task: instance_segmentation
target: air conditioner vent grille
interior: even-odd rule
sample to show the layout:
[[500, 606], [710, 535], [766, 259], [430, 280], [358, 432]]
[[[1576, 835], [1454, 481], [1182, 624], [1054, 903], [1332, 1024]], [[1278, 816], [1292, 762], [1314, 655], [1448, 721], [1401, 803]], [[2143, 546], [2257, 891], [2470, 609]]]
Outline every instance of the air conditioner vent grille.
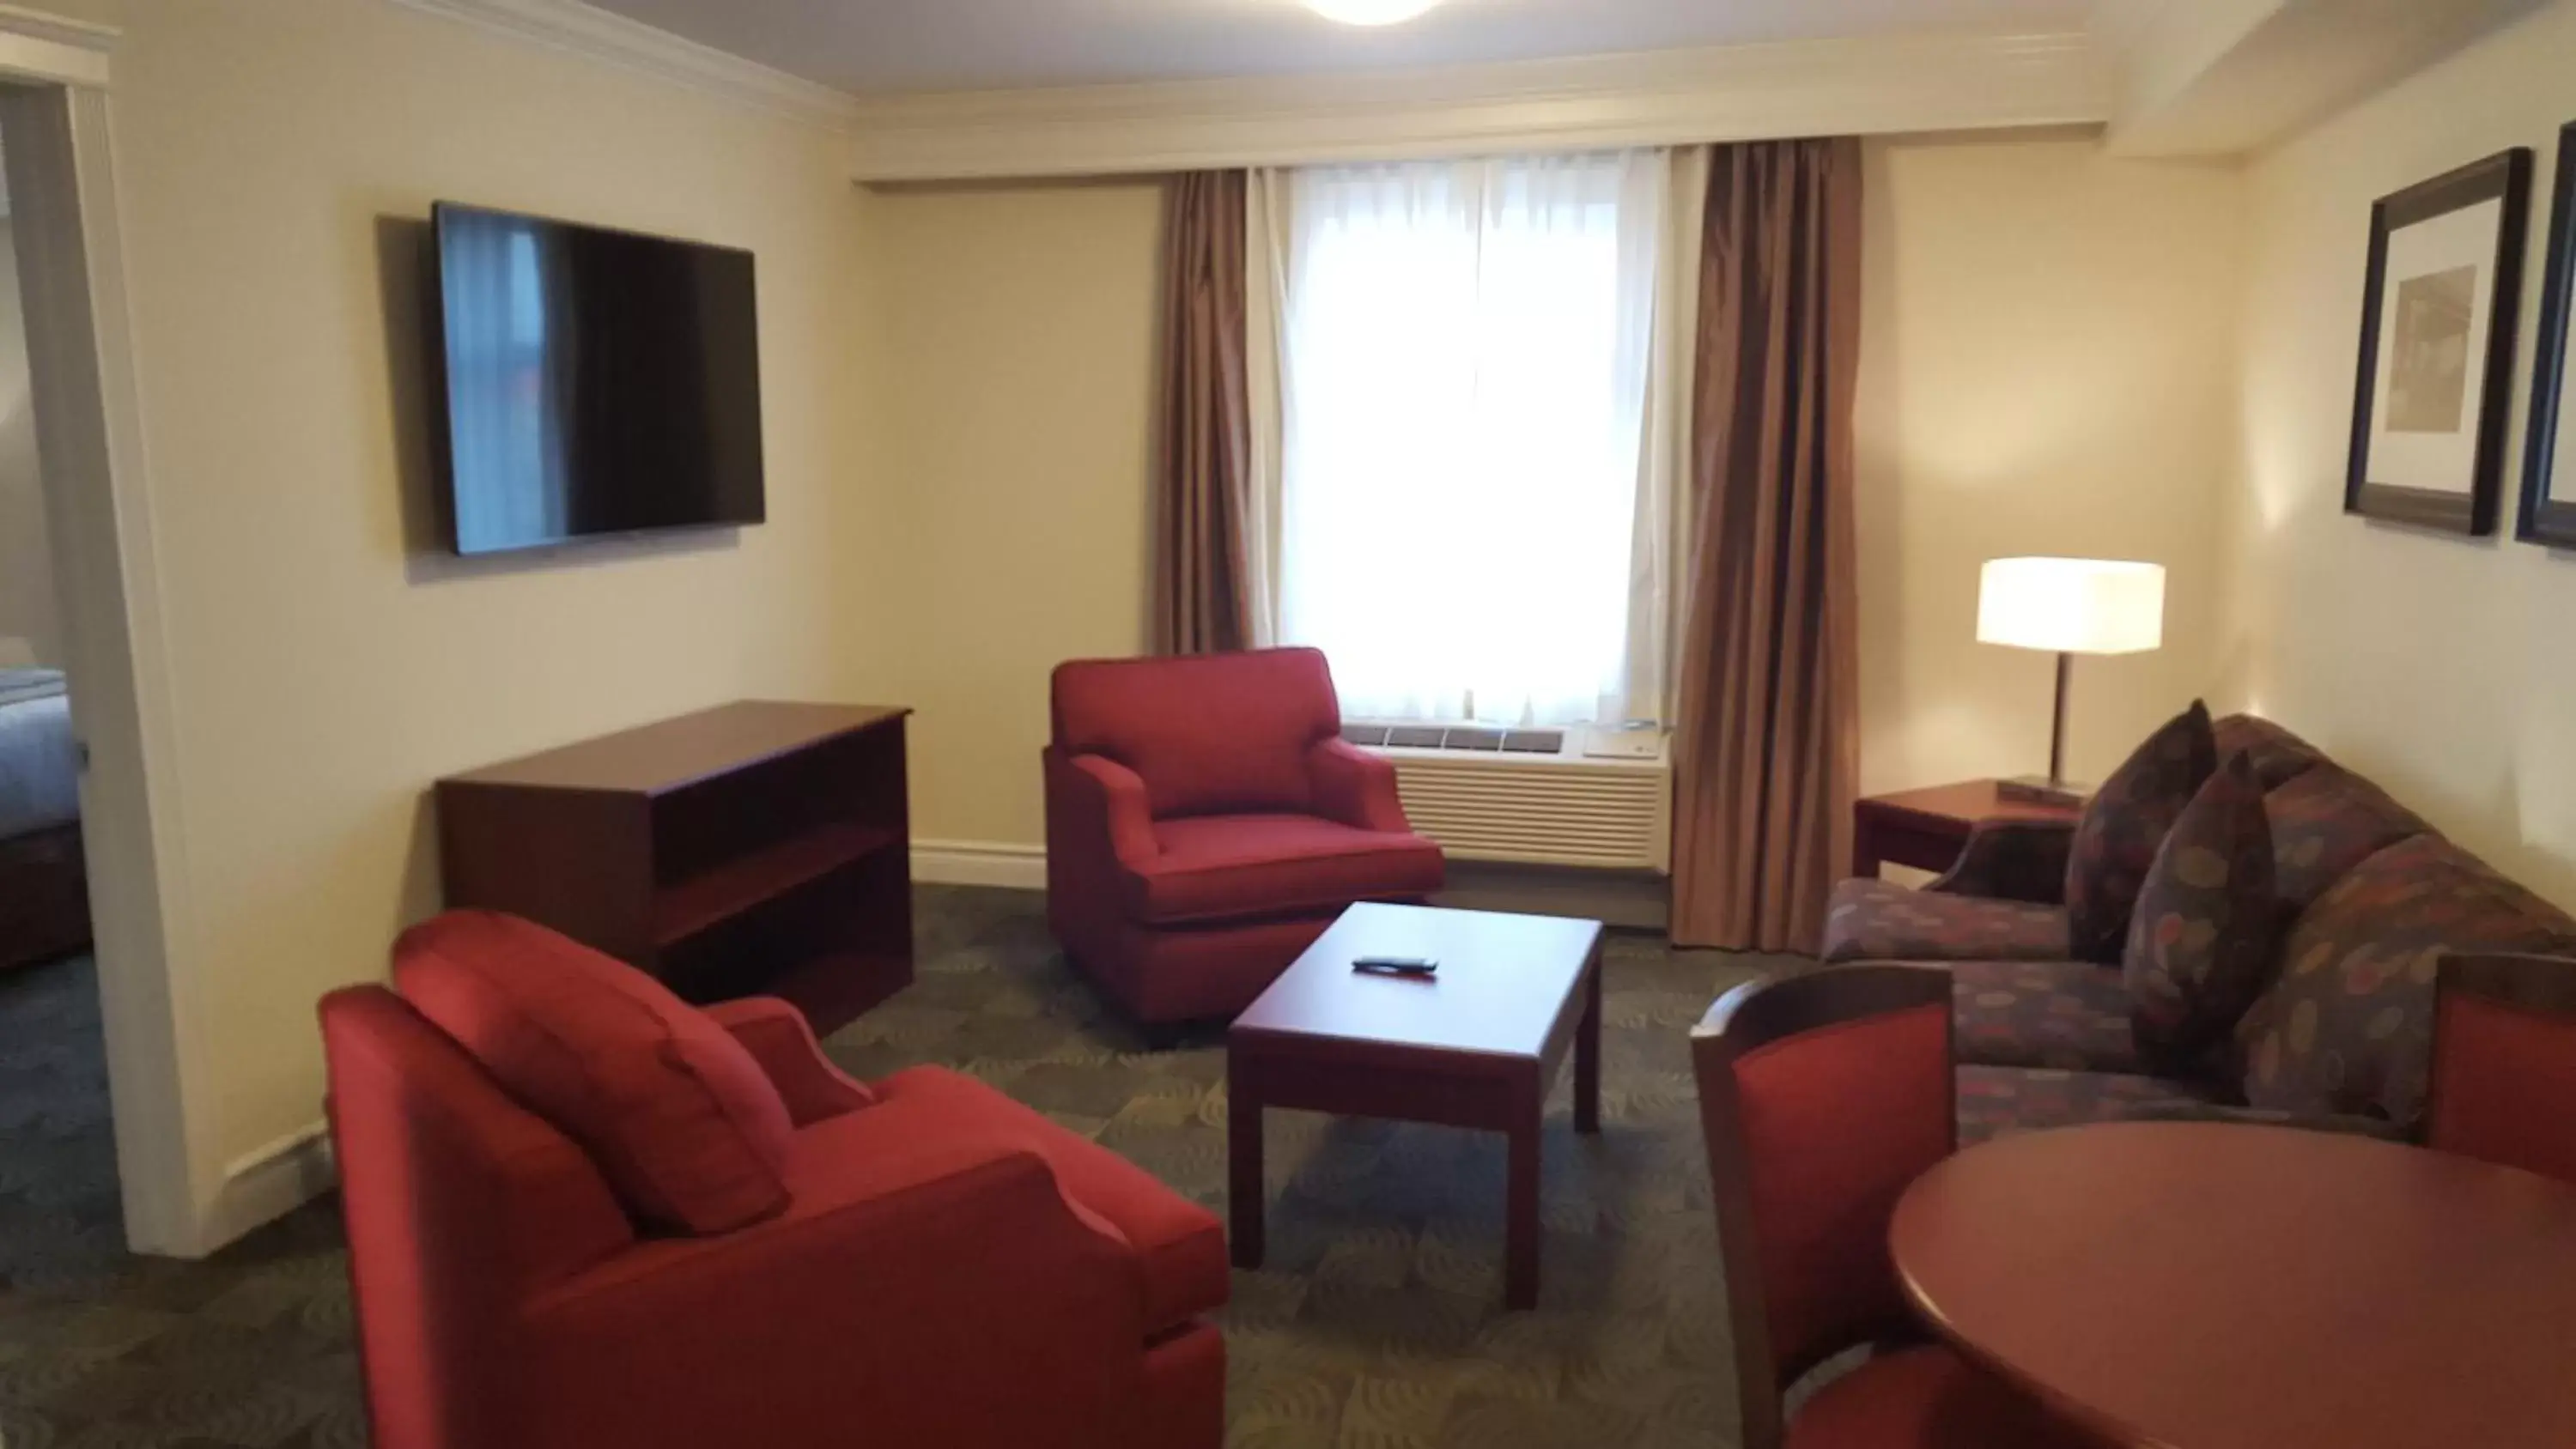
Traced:
[[1362, 747], [1559, 756], [1566, 749], [1567, 731], [1555, 729], [1505, 729], [1475, 726], [1401, 725], [1346, 723], [1341, 730], [1341, 739]]
[[1508, 755], [1464, 755], [1449, 759], [1400, 754], [1394, 758], [1402, 800], [1412, 825], [1459, 859], [1635, 870], [1666, 870], [1669, 860], [1670, 776], [1660, 761], [1611, 766], [1514, 759]]

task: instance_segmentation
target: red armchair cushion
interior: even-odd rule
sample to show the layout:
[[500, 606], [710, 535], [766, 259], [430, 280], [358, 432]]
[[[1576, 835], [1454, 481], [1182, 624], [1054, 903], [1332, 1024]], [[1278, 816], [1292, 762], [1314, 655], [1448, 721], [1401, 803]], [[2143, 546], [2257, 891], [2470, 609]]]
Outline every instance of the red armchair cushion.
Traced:
[[1285, 649], [1184, 658], [1071, 662], [1057, 668], [1053, 682], [1055, 744], [1070, 755], [1101, 755], [1124, 765], [1143, 778], [1154, 817], [1267, 811], [1311, 813], [1317, 805], [1307, 752], [1315, 743], [1339, 734], [1339, 706], [1323, 654], [1312, 649]]
[[752, 1055], [728, 1032], [640, 971], [524, 920], [487, 912], [453, 912], [411, 929], [395, 946], [396, 987], [411, 1005], [465, 1048], [504, 1089], [585, 1148], [634, 1218], [659, 1229], [702, 1236], [732, 1231], [780, 1213], [790, 1202], [784, 1174], [794, 1130], [785, 1104]]
[[[1033, 1110], [966, 1076], [927, 1066], [902, 1072], [874, 1085], [881, 1102], [890, 1111], [918, 1114], [925, 1133], [998, 1140], [1035, 1152], [1047, 1162], [1067, 1200], [1097, 1220], [1096, 1225], [1132, 1248], [1143, 1268], [1147, 1334], [1159, 1334], [1224, 1305], [1230, 1289], [1230, 1270], [1222, 1227], [1211, 1214], [1123, 1158], [1049, 1121]], [[803, 1133], [799, 1151], [825, 1161], [834, 1150], [831, 1123]]]
[[1446, 866], [1438, 845], [1418, 835], [1362, 830], [1313, 817], [1294, 815], [1222, 815], [1156, 822], [1154, 829], [1161, 850], [1151, 861], [1131, 867], [1126, 876], [1129, 918], [1148, 924], [1173, 924], [1343, 907], [1359, 899], [1426, 895], [1442, 888]]
[[1875, 1357], [1817, 1389], [1787, 1428], [1784, 1449], [2039, 1449], [2073, 1449], [2092, 1442], [2053, 1422], [2037, 1405], [1944, 1346], [1924, 1346]]

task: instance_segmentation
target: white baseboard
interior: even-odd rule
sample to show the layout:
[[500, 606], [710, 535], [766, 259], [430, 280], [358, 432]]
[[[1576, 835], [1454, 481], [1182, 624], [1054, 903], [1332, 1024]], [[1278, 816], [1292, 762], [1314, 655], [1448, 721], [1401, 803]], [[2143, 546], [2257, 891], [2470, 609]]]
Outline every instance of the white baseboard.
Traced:
[[915, 840], [911, 855], [913, 879], [918, 883], [997, 887], [1026, 890], [1046, 889], [1045, 848], [1041, 845], [1000, 842]]
[[326, 1122], [314, 1122], [228, 1164], [217, 1199], [201, 1216], [200, 1256], [214, 1252], [329, 1191], [336, 1183], [336, 1165]]

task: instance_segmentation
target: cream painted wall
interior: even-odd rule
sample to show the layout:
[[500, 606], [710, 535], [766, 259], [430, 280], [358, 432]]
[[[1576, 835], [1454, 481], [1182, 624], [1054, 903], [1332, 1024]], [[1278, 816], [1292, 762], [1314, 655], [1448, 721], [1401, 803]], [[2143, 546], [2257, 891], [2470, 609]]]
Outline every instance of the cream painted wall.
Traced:
[[2146, 655], [2076, 661], [2068, 767], [2078, 778], [2099, 779], [2154, 727], [2212, 684], [2220, 499], [2234, 449], [2233, 351], [2238, 317], [2241, 177], [2220, 166], [2111, 159], [2089, 133], [1875, 140], [1866, 147], [1863, 355], [1858, 410], [1863, 786], [1872, 791], [2046, 770], [2053, 657], [1975, 642], [1979, 568], [1986, 559], [2027, 553], [2159, 561], [2169, 569], [2165, 649]]
[[2234, 446], [2233, 356], [2240, 249], [2241, 177], [2219, 166], [2110, 159], [2090, 134], [1900, 137], [1867, 144], [1862, 377], [1858, 402], [1862, 640], [1863, 787], [1871, 791], [2045, 770], [2053, 677], [2051, 656], [1979, 645], [1974, 638], [1979, 566], [1992, 556], [2051, 554], [2146, 559], [2170, 569], [2166, 647], [2155, 654], [2076, 661], [2069, 769], [2097, 780], [2155, 725], [2211, 685], [2219, 502]]
[[55, 587], [28, 384], [26, 340], [18, 283], [14, 232], [6, 218], [0, 216], [0, 669], [31, 662], [59, 666], [63, 660]]
[[[184, 875], [194, 918], [174, 922], [174, 967], [197, 978], [213, 1162], [241, 1165], [320, 1121], [322, 1074], [313, 1003], [331, 986], [379, 977], [395, 930], [436, 904], [436, 862], [424, 790], [440, 773], [748, 694], [866, 699], [892, 690], [890, 620], [866, 350], [869, 204], [844, 181], [842, 144], [831, 134], [374, 0], [262, 0], [256, 5], [145, 3], [81, 7], [123, 24], [113, 101], [178, 749]], [[741, 245], [758, 252], [771, 523], [734, 534], [469, 566], [421, 555], [412, 493], [422, 481], [414, 233], [442, 197]]]
[[[2174, 569], [2170, 647], [2154, 656], [2079, 665], [2075, 763], [2098, 774], [2210, 680], [2218, 495], [2232, 461], [2240, 177], [2226, 168], [2106, 160], [2089, 133], [2004, 138], [1926, 137], [1870, 145], [1862, 436], [1865, 779], [1876, 789], [2044, 767], [2051, 672], [2046, 658], [1973, 642], [1977, 568], [1986, 557], [2017, 551], [2153, 557]], [[1160, 206], [1151, 184], [899, 189], [878, 195], [893, 458], [905, 559], [907, 698], [922, 709], [915, 765], [916, 832], [925, 839], [1027, 845], [1043, 839], [1036, 752], [1046, 736], [1045, 674], [1059, 659], [1142, 647]]]
[[2231, 528], [2237, 588], [2227, 649], [2235, 693], [2377, 779], [2471, 849], [2565, 905], [2576, 903], [2576, 679], [2562, 664], [2569, 619], [2576, 619], [2576, 561], [2510, 540], [2511, 501], [2503, 538], [2471, 541], [2362, 521], [2341, 514], [2372, 200], [2515, 144], [2538, 152], [2507, 490], [2517, 487], [2557, 127], [2576, 116], [2576, 3], [2562, 0], [2261, 158], [2248, 177], [2251, 242], [2246, 339], [2244, 484]]
[[1147, 478], [1157, 339], [1162, 211], [1159, 183], [1117, 183], [898, 189], [875, 197], [883, 269], [878, 340], [887, 359], [892, 475], [903, 482], [889, 529], [901, 538], [906, 700], [919, 708], [912, 773], [917, 839], [1032, 844], [1044, 839], [1038, 755], [1048, 735], [1048, 671], [1069, 657], [1134, 655], [1145, 647], [1150, 507]]

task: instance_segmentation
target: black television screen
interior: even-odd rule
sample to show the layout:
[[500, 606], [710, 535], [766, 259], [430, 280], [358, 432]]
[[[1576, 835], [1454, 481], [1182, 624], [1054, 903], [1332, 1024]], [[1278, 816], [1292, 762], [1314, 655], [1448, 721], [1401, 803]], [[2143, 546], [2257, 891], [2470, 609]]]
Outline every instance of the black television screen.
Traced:
[[443, 203], [435, 208], [440, 363], [447, 406], [445, 503], [452, 547], [460, 554], [479, 554], [645, 530], [761, 523], [765, 514], [753, 256], [746, 252]]

